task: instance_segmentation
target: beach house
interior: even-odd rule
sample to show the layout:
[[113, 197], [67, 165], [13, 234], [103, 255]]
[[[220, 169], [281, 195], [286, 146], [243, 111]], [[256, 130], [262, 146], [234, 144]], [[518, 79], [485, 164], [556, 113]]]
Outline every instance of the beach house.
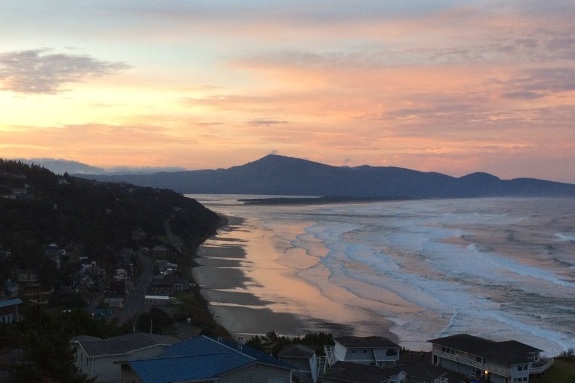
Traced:
[[288, 344], [278, 354], [279, 359], [288, 363], [295, 367], [293, 374], [301, 383], [316, 383], [318, 378], [318, 366], [316, 352], [311, 348], [301, 344]]
[[553, 359], [542, 358], [540, 354], [542, 350], [514, 340], [504, 341], [494, 341], [466, 334], [458, 334], [430, 340], [429, 341], [432, 345], [432, 364], [470, 376], [474, 376], [488, 380], [494, 383], [509, 383], [528, 382], [531, 376], [543, 373], [552, 365]]
[[398, 362], [401, 348], [399, 345], [385, 337], [373, 336], [366, 337], [348, 336], [343, 336], [334, 338], [334, 346], [330, 347], [326, 347], [326, 357], [330, 366], [334, 365], [336, 361], [343, 361], [375, 366], [378, 367], [393, 366]]

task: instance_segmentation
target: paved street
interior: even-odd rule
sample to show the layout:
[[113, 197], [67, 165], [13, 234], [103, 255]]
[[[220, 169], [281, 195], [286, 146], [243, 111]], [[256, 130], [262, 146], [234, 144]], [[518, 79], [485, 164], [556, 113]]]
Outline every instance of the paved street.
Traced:
[[149, 255], [140, 255], [141, 273], [139, 280], [134, 287], [134, 291], [128, 294], [126, 298], [124, 307], [120, 311], [118, 317], [118, 325], [121, 325], [131, 320], [135, 320], [136, 317], [144, 311], [144, 298], [148, 287], [153, 278], [154, 263]]

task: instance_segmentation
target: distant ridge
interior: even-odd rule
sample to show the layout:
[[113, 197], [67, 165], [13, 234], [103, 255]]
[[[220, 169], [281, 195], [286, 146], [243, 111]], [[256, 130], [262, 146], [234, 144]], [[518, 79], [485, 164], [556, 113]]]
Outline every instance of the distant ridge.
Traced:
[[18, 158], [13, 160], [30, 165], [35, 164], [45, 168], [56, 174], [62, 175], [66, 173], [73, 174], [81, 174], [100, 175], [104, 174], [111, 175], [136, 174], [150, 174], [162, 171], [181, 171], [185, 169], [177, 167], [121, 167], [103, 168], [91, 166], [80, 162], [61, 159], [47, 158], [36, 158], [28, 159]]
[[575, 197], [575, 184], [571, 184], [527, 178], [504, 180], [486, 173], [474, 173], [458, 178], [434, 172], [423, 172], [397, 167], [374, 167], [365, 165], [356, 167], [337, 167], [301, 159], [276, 155], [268, 155], [260, 159], [246, 164], [225, 169], [170, 172], [162, 172], [151, 174], [99, 175], [80, 174], [76, 176], [108, 182], [125, 182], [137, 185], [171, 189], [180, 193], [195, 194], [250, 194], [341, 197], [350, 198], [414, 199], [425, 198], [515, 197]]

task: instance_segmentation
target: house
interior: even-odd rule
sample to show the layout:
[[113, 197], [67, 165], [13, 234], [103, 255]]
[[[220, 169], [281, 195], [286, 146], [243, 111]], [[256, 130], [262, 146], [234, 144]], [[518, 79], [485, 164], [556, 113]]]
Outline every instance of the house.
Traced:
[[[160, 259], [156, 261], [160, 275], [168, 275], [176, 271], [177, 271], [177, 264], [171, 263], [168, 261], [164, 259]], [[160, 246], [156, 246], [153, 251], [156, 253], [158, 252], [157, 248]], [[165, 247], [161, 246], [159, 247], [163, 248]]]
[[171, 305], [176, 304], [178, 304], [178, 300], [174, 298], [167, 295], [145, 295], [144, 300], [144, 305], [146, 306], [150, 306], [154, 307]]
[[243, 382], [264, 383], [272, 382], [277, 383], [292, 383], [292, 366], [268, 355], [239, 343], [226, 343], [204, 336], [198, 336], [170, 346], [160, 355], [154, 359], [131, 361], [122, 364], [121, 382], [128, 383], [216, 382], [221, 383]]
[[111, 308], [120, 308], [124, 307], [124, 302], [125, 304], [124, 298], [120, 297], [108, 297], [103, 300], [105, 304], [109, 306]]
[[317, 383], [318, 372], [316, 352], [312, 348], [299, 344], [288, 344], [278, 354], [279, 359], [290, 364], [296, 368], [293, 372], [293, 376], [298, 378], [301, 383]]
[[405, 351], [401, 353], [400, 359], [396, 367], [407, 374], [406, 383], [437, 383], [460, 382], [465, 381], [465, 378], [469, 378], [469, 376], [448, 370], [430, 363], [431, 356], [431, 352], [423, 351]]
[[391, 367], [379, 367], [349, 362], [337, 361], [330, 371], [322, 376], [322, 383], [406, 383], [406, 374], [399, 369]]
[[16, 297], [18, 294], [18, 289], [19, 287], [17, 283], [11, 281], [11, 279], [7, 279], [4, 283], [4, 290], [8, 297]]
[[468, 375], [482, 377], [495, 383], [507, 383], [528, 382], [530, 375], [540, 374], [552, 365], [553, 359], [542, 358], [540, 354], [541, 350], [514, 340], [508, 341], [494, 341], [466, 334], [457, 334], [428, 341], [432, 344], [432, 364]]
[[37, 271], [32, 269], [17, 269], [19, 270], [15, 270], [17, 282], [20, 283], [25, 284], [29, 286], [39, 286], [39, 277]]
[[95, 378], [95, 382], [103, 383], [108, 382], [119, 382], [121, 377], [119, 362], [125, 362], [131, 360], [150, 358], [157, 356], [167, 347], [180, 341], [175, 337], [144, 333], [135, 333], [104, 339], [87, 336], [79, 336], [71, 339], [70, 344], [74, 350], [75, 364], [80, 370], [90, 378]]
[[125, 281], [129, 279], [128, 273], [126, 269], [122, 268], [118, 268], [116, 269], [115, 269], [113, 278], [117, 281]]
[[153, 295], [168, 295], [183, 291], [188, 290], [192, 287], [192, 283], [191, 283], [185, 279], [181, 278], [172, 275], [168, 275], [163, 277], [155, 277], [151, 282], [147, 290], [148, 294]]
[[394, 342], [384, 337], [372, 336], [367, 337], [345, 336], [334, 338], [335, 345], [332, 347], [326, 347], [326, 354], [329, 366], [333, 366], [338, 361], [343, 361], [370, 365], [378, 367], [392, 366], [396, 364], [399, 359], [401, 347]]
[[93, 268], [96, 268], [97, 264], [96, 261], [93, 260], [87, 257], [80, 257], [80, 264], [81, 268], [80, 272], [82, 273], [86, 273], [89, 270]]
[[0, 302], [0, 324], [10, 324], [16, 322], [18, 322], [19, 318], [19, 305], [22, 304], [22, 299], [17, 298], [1, 301]]

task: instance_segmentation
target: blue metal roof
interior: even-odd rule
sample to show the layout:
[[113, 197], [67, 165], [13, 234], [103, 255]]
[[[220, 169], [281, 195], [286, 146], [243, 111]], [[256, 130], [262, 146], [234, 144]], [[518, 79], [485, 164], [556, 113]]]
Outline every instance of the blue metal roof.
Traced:
[[14, 298], [16, 299], [12, 299], [4, 301], [0, 301], [0, 308], [5, 307], [21, 304], [23, 303], [21, 299], [19, 298]]
[[140, 377], [144, 383], [165, 383], [183, 381], [208, 380], [215, 378], [224, 373], [254, 363], [262, 363], [274, 365], [283, 368], [291, 369], [291, 365], [244, 345], [240, 349], [237, 343], [227, 341], [223, 342], [204, 336], [199, 336], [168, 346], [157, 359], [132, 361], [128, 363], [131, 367]]
[[294, 367], [290, 364], [261, 351], [239, 343], [233, 340], [223, 339], [222, 343], [243, 353], [257, 360], [262, 363], [293, 369]]
[[160, 357], [173, 357], [192, 356], [214, 354], [237, 353], [237, 351], [211, 338], [204, 336], [199, 336], [172, 345], [166, 348]]
[[148, 360], [131, 361], [129, 364], [133, 370], [137, 373], [144, 383], [164, 383], [212, 379], [223, 373], [242, 367], [253, 362], [251, 358], [238, 353], [232, 353], [228, 354], [218, 354], [163, 358]]

